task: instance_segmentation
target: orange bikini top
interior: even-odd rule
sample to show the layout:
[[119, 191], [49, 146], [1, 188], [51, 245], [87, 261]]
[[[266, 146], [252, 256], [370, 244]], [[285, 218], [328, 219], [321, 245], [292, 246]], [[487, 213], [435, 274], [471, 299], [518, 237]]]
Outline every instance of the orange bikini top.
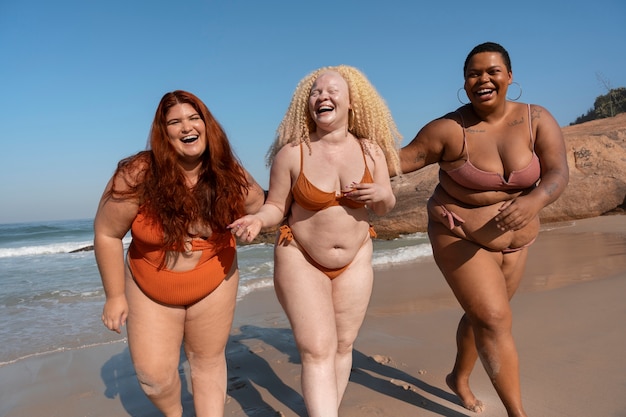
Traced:
[[214, 233], [207, 239], [190, 239], [191, 251], [202, 251], [202, 255], [195, 268], [187, 271], [174, 271], [160, 267], [165, 255], [165, 251], [173, 249], [163, 247], [163, 231], [161, 225], [150, 220], [140, 211], [131, 226], [132, 240], [128, 250], [128, 256], [127, 260], [135, 281], [145, 294], [154, 300], [171, 305], [190, 305], [210, 294], [225, 279], [236, 259], [236, 243], [233, 235], [229, 232], [219, 233]]
[[[300, 172], [296, 181], [292, 189], [292, 194], [294, 199], [302, 208], [312, 211], [320, 211], [335, 206], [345, 206], [353, 209], [365, 207], [364, 203], [353, 201], [341, 194], [338, 195], [336, 192], [329, 192], [321, 190], [311, 183], [304, 174], [303, 169], [303, 153], [302, 144], [300, 144], [301, 157]], [[373, 183], [374, 181], [368, 168], [363, 148], [361, 148], [365, 167], [363, 176], [359, 183]]]

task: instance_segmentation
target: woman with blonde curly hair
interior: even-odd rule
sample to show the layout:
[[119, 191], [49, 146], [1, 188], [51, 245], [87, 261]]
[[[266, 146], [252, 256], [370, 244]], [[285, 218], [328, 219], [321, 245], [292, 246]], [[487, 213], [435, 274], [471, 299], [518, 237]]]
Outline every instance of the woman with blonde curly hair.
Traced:
[[271, 166], [269, 194], [266, 202], [258, 213], [240, 218], [229, 226], [240, 239], [249, 242], [264, 228], [282, 224], [276, 241], [274, 279], [277, 296], [291, 324], [302, 363], [301, 383], [305, 403], [309, 417], [330, 417], [338, 415], [338, 408], [347, 385], [351, 368], [353, 343], [363, 321], [372, 290], [373, 270], [371, 263], [373, 230], [368, 221], [368, 208], [378, 215], [384, 215], [394, 207], [396, 200], [391, 188], [387, 161], [398, 166], [397, 143], [401, 140], [386, 104], [363, 74], [354, 68], [345, 66], [320, 68], [305, 77], [298, 85], [286, 114], [277, 131], [276, 139], [268, 153], [268, 162]]

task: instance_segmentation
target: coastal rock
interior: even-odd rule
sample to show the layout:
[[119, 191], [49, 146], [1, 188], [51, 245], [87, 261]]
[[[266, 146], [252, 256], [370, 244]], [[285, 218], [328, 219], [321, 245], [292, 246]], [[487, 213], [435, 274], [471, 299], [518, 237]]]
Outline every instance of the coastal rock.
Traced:
[[[623, 212], [626, 200], [626, 112], [616, 116], [562, 128], [566, 146], [570, 177], [568, 187], [556, 202], [543, 209], [540, 215], [542, 222], [555, 222], [594, 217], [613, 212]], [[434, 165], [417, 172], [406, 174], [392, 178], [392, 185], [397, 198], [396, 206], [391, 212], [382, 217], [371, 215], [370, 220], [378, 232], [379, 238], [388, 239], [404, 234], [426, 231], [427, 223], [426, 203], [438, 181], [438, 166]]]
[[83, 252], [92, 251], [94, 250], [94, 246], [92, 245], [87, 245], [89, 246], [81, 247], [81, 248], [69, 251], [68, 253], [76, 253]]

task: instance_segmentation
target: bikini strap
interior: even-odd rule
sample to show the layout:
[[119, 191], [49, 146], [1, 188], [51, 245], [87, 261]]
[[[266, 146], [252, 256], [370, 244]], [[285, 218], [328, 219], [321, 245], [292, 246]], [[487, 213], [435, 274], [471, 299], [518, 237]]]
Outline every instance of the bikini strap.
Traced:
[[366, 158], [365, 145], [361, 139], [357, 139], [359, 144], [361, 148], [363, 158], [365, 165], [366, 170], [367, 168], [367, 162]]
[[468, 162], [469, 160], [469, 149], [467, 145], [466, 134], [464, 119], [461, 112], [457, 110], [455, 110], [455, 114], [456, 112], [459, 116], [461, 120], [461, 123], [463, 134], [464, 147], [467, 157]]
[[530, 104], [527, 104], [528, 112], [528, 121], [530, 138], [531, 150], [535, 151], [534, 150], [534, 140], [532, 128], [531, 109], [531, 108]]

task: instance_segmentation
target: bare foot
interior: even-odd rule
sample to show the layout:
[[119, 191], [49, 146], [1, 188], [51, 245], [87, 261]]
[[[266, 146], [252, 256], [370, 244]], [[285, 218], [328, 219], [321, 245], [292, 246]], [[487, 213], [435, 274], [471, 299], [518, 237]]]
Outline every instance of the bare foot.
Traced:
[[459, 398], [464, 408], [476, 413], [480, 413], [485, 410], [485, 406], [481, 401], [477, 399], [471, 391], [469, 385], [465, 384], [462, 386], [458, 386], [453, 375], [449, 373], [446, 377], [446, 382], [448, 386]]

